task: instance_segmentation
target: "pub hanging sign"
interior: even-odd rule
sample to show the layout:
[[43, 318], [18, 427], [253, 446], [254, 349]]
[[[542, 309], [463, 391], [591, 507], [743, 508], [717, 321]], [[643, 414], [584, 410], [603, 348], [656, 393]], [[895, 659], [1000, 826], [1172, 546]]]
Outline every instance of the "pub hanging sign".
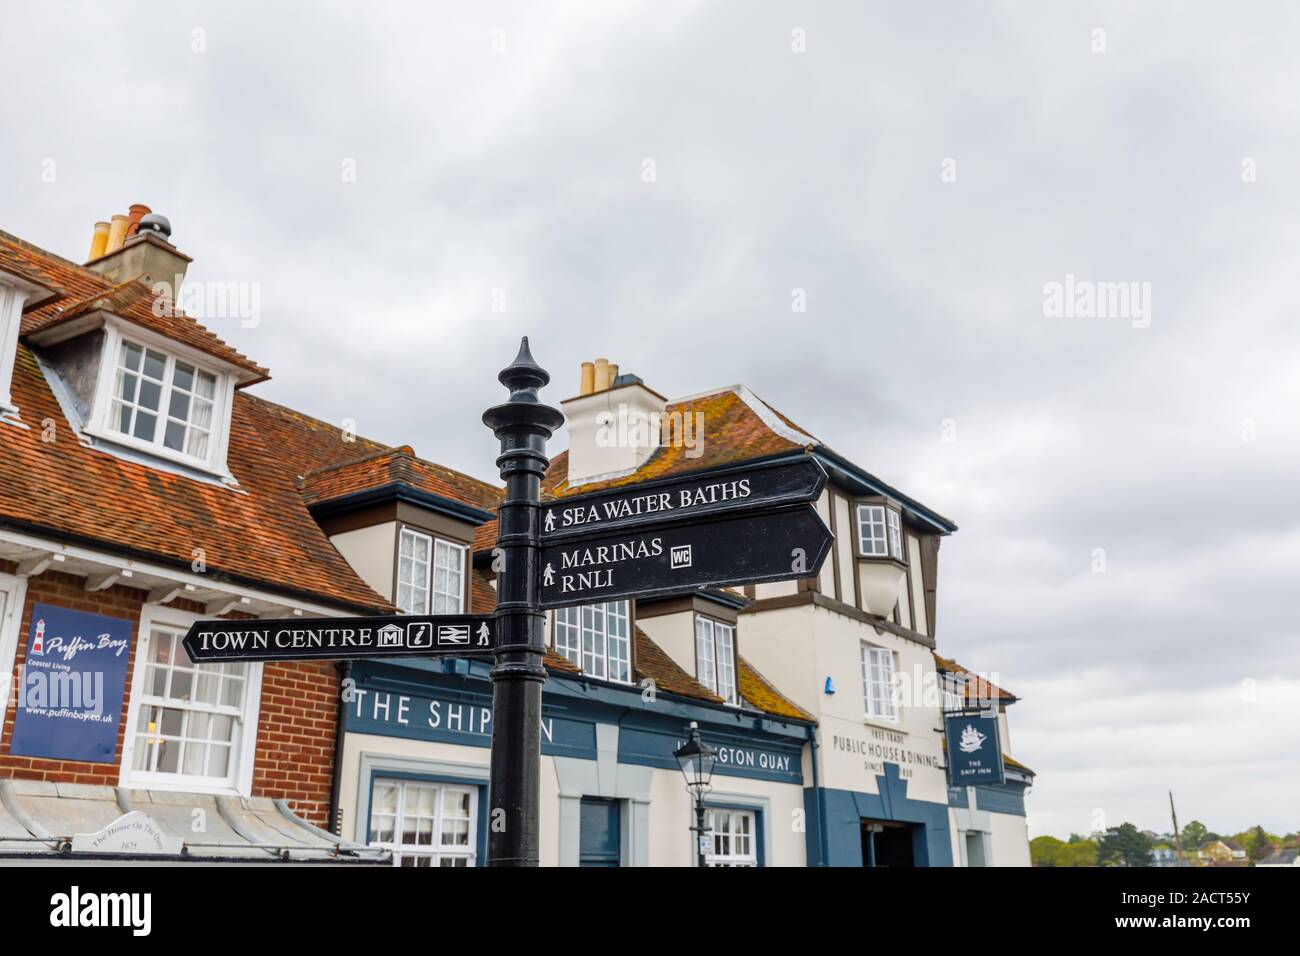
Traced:
[[996, 714], [982, 713], [951, 713], [945, 716], [945, 728], [950, 787], [959, 787], [1005, 783], [1005, 775], [998, 731], [998, 719]]

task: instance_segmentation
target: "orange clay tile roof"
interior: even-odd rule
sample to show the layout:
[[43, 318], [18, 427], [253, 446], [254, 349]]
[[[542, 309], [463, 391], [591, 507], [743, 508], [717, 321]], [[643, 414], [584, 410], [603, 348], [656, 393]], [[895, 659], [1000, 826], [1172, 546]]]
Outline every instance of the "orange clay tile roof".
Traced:
[[[576, 489], [567, 485], [568, 451], [562, 452], [553, 458], [543, 480], [542, 491], [544, 499], [617, 487], [741, 462], [815, 445], [817, 440], [804, 433], [808, 443], [801, 444], [775, 432], [734, 388], [669, 403], [663, 421], [661, 445], [635, 474], [606, 481], [585, 483]], [[702, 414], [703, 432], [697, 449], [688, 449], [683, 441], [675, 441], [674, 421]], [[760, 401], [764, 406], [791, 428], [803, 431]]]
[[773, 715], [813, 723], [817, 722], [814, 717], [784, 696], [743, 657], [739, 657], [739, 691], [743, 700], [757, 709]]
[[[735, 388], [669, 403], [662, 428], [661, 445], [643, 466], [633, 474], [605, 481], [585, 483], [575, 488], [568, 485], [568, 450], [562, 451], [552, 458], [542, 482], [541, 500], [551, 500], [573, 494], [604, 490], [765, 457], [812, 446], [816, 440], [755, 396], [750, 396], [788, 427], [805, 434], [808, 444], [799, 444], [773, 431]], [[703, 415], [703, 437], [701, 453], [692, 459], [683, 443], [670, 441], [675, 421], [697, 413]], [[495, 545], [498, 525], [493, 521], [476, 528], [474, 546], [475, 552], [491, 550]]]
[[128, 321], [227, 362], [242, 370], [241, 383], [246, 385], [269, 378], [267, 370], [241, 354], [192, 318], [176, 310], [169, 314], [156, 314], [152, 289], [141, 281], [134, 279], [116, 284], [92, 271], [37, 248], [4, 232], [0, 232], [0, 268], [51, 288], [59, 294], [41, 302], [24, 314], [20, 328], [21, 335], [28, 336], [57, 326], [83, 315], [102, 309]]
[[635, 676], [638, 681], [648, 679], [652, 680], [657, 691], [703, 700], [711, 703], [724, 704], [722, 699], [699, 684], [685, 671], [680, 667], [637, 626], [634, 630], [635, 643], [634, 648]]
[[1004, 753], [1003, 757], [1004, 763], [1008, 766], [1019, 770], [1033, 776], [1037, 776], [1034, 771], [1022, 763], [1008, 755]]
[[[234, 398], [228, 464], [239, 483], [238, 490], [168, 472], [82, 445], [67, 428], [56, 431], [56, 441], [45, 442], [41, 428], [0, 427], [0, 521], [82, 538], [119, 552], [143, 553], [189, 568], [197, 548], [203, 549], [207, 572], [278, 591], [302, 594], [333, 604], [373, 610], [391, 606], [359, 578], [310, 516], [295, 486], [290, 451], [301, 443], [290, 419], [273, 406], [238, 392]], [[18, 345], [12, 392], [25, 422], [65, 421], [64, 415], [30, 348]], [[338, 441], [338, 449], [355, 448]]]
[[304, 500], [310, 505], [339, 498], [361, 491], [399, 484], [494, 512], [505, 492], [500, 488], [434, 463], [417, 458], [409, 445], [395, 449], [378, 451], [366, 457], [346, 463], [329, 465], [309, 472], [300, 483]]
[[937, 670], [964, 678], [965, 682], [964, 688], [967, 699], [982, 700], [998, 700], [1010, 703], [1019, 700], [1016, 696], [1000, 688], [976, 674], [969, 671], [953, 660], [942, 657], [936, 653], [934, 657]]

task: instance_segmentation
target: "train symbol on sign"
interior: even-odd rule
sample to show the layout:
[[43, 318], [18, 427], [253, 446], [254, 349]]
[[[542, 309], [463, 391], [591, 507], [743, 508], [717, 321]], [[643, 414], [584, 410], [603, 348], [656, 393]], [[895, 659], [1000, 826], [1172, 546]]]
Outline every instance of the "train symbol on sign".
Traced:
[[671, 569], [687, 568], [691, 566], [692, 562], [692, 544], [672, 546], [670, 554], [670, 565]]
[[470, 641], [470, 625], [445, 625], [438, 628], [437, 638], [439, 646], [454, 645], [468, 645]]

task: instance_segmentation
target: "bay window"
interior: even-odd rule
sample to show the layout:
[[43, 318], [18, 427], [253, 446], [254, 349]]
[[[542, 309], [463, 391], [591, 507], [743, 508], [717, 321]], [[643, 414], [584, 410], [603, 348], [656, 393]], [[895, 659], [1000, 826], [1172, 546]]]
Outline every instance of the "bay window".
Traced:
[[729, 704], [735, 705], [739, 703], [736, 683], [735, 626], [706, 617], [696, 615], [697, 678], [699, 683], [715, 693]]
[[469, 867], [475, 865], [475, 842], [477, 811], [477, 788], [395, 778], [376, 778], [372, 790], [369, 843], [392, 850], [394, 865], [405, 867]]
[[864, 643], [861, 647], [861, 659], [865, 713], [868, 718], [892, 721], [897, 719], [896, 693], [894, 675], [894, 654], [889, 649]]
[[901, 519], [899, 511], [884, 504], [858, 504], [857, 509], [857, 525], [859, 554], [864, 557], [875, 557], [890, 558], [901, 562], [905, 560], [902, 542]]
[[554, 649], [590, 677], [625, 683], [631, 683], [631, 654], [629, 601], [620, 601], [556, 609], [554, 621]]

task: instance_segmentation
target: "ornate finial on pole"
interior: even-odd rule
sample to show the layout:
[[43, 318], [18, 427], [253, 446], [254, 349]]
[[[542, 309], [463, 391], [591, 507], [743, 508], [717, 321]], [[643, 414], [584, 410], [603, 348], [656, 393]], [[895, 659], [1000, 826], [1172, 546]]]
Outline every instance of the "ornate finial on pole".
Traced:
[[511, 390], [509, 400], [484, 412], [483, 420], [500, 441], [499, 471], [506, 484], [506, 495], [499, 509], [497, 608], [499, 639], [491, 675], [494, 697], [489, 803], [488, 865], [495, 866], [537, 866], [539, 862], [539, 820], [541, 689], [547, 675], [542, 661], [545, 650], [544, 615], [539, 606], [537, 571], [540, 542], [538, 511], [541, 479], [547, 466], [546, 441], [564, 421], [561, 411], [542, 403], [537, 391], [551, 380], [549, 374], [534, 362], [525, 336], [515, 360], [498, 374], [499, 381]]

